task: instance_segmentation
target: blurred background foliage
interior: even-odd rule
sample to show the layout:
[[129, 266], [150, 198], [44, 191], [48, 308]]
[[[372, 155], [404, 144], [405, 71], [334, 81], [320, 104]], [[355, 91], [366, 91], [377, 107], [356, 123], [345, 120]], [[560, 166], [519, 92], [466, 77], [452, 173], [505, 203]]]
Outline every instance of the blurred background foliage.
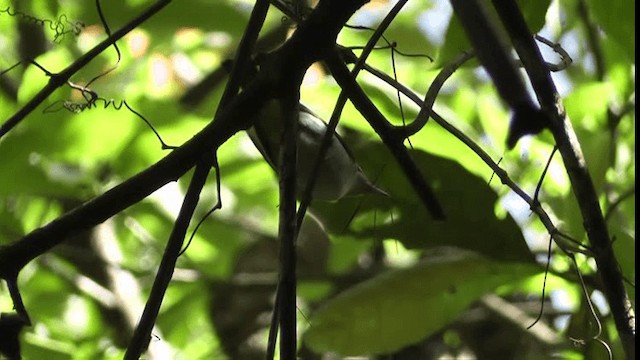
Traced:
[[[393, 159], [352, 105], [347, 105], [339, 129], [367, 174], [392, 197], [367, 196], [313, 205], [299, 238], [299, 328], [303, 359], [336, 359], [349, 355], [385, 359], [499, 358], [504, 359], [603, 359], [604, 347], [592, 339], [597, 329], [569, 258], [554, 247], [544, 300], [541, 296], [549, 235], [527, 204], [501, 183], [473, 152], [433, 121], [410, 139], [414, 158], [434, 187], [449, 217], [443, 224], [431, 221]], [[84, 102], [80, 93], [64, 86], [0, 142], [0, 245], [6, 245], [153, 164], [167, 153], [147, 125], [125, 107], [117, 109], [123, 100], [151, 123], [168, 145], [181, 145], [212, 119], [226, 78], [219, 75], [222, 62], [233, 56], [254, 2], [243, 0], [175, 2], [120, 40], [121, 60], [111, 47], [71, 79], [80, 85], [116, 66], [90, 87], [111, 104], [73, 113], [62, 107], [63, 101]], [[263, 359], [277, 276], [277, 180], [245, 134], [240, 132], [218, 149], [223, 207], [203, 223], [180, 260], [153, 333], [148, 359]], [[23, 332], [21, 342], [25, 359], [120, 359], [141, 312], [184, 193], [188, 175], [86, 233], [69, 240], [24, 268], [19, 280], [34, 326]], [[635, 2], [622, 0], [519, 0], [532, 30], [561, 45], [573, 59], [573, 65], [553, 75], [579, 139], [600, 197], [619, 262], [635, 309]], [[55, 74], [107, 36], [92, 1], [0, 0], [0, 71], [28, 58]], [[549, 133], [522, 140], [514, 151], [504, 150], [509, 113], [485, 74], [473, 59], [455, 73], [438, 95], [435, 109], [489, 153], [532, 196], [554, 145]], [[423, 96], [437, 73], [469, 45], [446, 0], [410, 1], [384, 35], [403, 53], [431, 56], [407, 56], [387, 48], [375, 51], [367, 62]], [[586, 242], [581, 218], [560, 158], [554, 156], [538, 198], [562, 232]], [[0, 75], [0, 119], [7, 119], [47, 83], [48, 77], [40, 68], [26, 64]], [[389, 121], [396, 124], [412, 120], [420, 109], [393, 89], [365, 73], [358, 79]], [[327, 120], [340, 90], [320, 63], [310, 67], [301, 90], [301, 101]], [[623, 356], [607, 305], [597, 286], [594, 260], [581, 255], [576, 258], [604, 330], [600, 338], [611, 347], [615, 359]], [[145, 0], [112, 0], [101, 5], [112, 31], [120, 27], [153, 2]], [[295, 26], [273, 7], [262, 32], [271, 40], [261, 42], [261, 52], [274, 48]], [[377, 0], [359, 10], [349, 24], [375, 27], [393, 3]], [[344, 28], [338, 39], [342, 46], [364, 46], [372, 31]], [[205, 190], [191, 228], [217, 201], [213, 178]], [[0, 289], [0, 312], [11, 312], [12, 305], [4, 283]], [[541, 44], [546, 60], [558, 63], [558, 55]], [[545, 314], [537, 325], [527, 331], [543, 305]], [[76, 20], [85, 25], [77, 35], [71, 33]], [[198, 87], [206, 78], [213, 85]]]

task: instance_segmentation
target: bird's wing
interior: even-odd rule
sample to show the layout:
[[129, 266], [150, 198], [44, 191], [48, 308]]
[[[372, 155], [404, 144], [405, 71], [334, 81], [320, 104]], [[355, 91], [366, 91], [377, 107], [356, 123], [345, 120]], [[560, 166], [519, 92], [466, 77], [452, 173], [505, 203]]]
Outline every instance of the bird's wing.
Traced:
[[263, 143], [261, 139], [266, 139], [264, 132], [264, 129], [260, 126], [254, 126], [246, 130], [250, 138], [256, 147], [263, 157], [271, 167], [275, 170], [277, 169], [276, 161], [278, 154], [274, 154], [268, 150], [266, 146]]

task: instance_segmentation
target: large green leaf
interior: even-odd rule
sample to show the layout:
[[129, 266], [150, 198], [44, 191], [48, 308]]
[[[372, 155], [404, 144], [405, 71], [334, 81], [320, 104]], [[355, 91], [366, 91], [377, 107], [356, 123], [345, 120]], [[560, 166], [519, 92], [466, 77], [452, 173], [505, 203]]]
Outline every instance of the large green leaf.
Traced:
[[355, 148], [356, 158], [376, 183], [392, 197], [386, 198], [375, 195], [344, 199], [335, 204], [317, 202], [312, 209], [321, 219], [330, 232], [339, 233], [346, 229], [350, 218], [356, 214], [350, 230], [352, 235], [366, 239], [376, 238], [400, 240], [406, 248], [426, 248], [440, 246], [452, 246], [472, 250], [496, 259], [524, 261], [531, 261], [532, 257], [520, 229], [511, 216], [500, 218], [495, 213], [498, 196], [484, 180], [469, 172], [455, 161], [435, 156], [419, 150], [411, 151], [412, 157], [433, 188], [445, 211], [446, 221], [436, 221], [428, 214], [398, 165], [381, 143], [369, 143]]
[[157, 37], [164, 37], [168, 36], [178, 29], [191, 27], [201, 29], [207, 31], [219, 31], [228, 33], [234, 36], [240, 35], [247, 21], [247, 13], [242, 11], [236, 5], [223, 1], [190, 1], [188, 5], [181, 2], [174, 2], [143, 25], [146, 28]]
[[635, 1], [621, 0], [604, 1], [596, 0], [587, 0], [588, 4], [594, 19], [606, 35], [606, 42], [614, 42], [621, 46], [624, 50], [629, 60], [635, 62]]
[[[454, 14], [450, 21], [444, 36], [444, 44], [438, 53], [437, 64], [444, 66], [451, 61], [463, 51], [468, 51], [472, 49], [461, 23]], [[473, 60], [466, 63], [467, 67], [472, 64], [477, 66], [477, 61]]]
[[523, 279], [539, 272], [539, 267], [529, 264], [496, 262], [469, 252], [452, 249], [447, 249], [439, 254], [434, 252], [427, 260], [413, 267], [387, 273], [360, 284], [342, 293], [319, 309], [310, 319], [311, 326], [304, 335], [305, 342], [316, 352], [334, 351], [343, 355], [358, 355], [388, 353], [416, 342], [434, 333], [453, 321], [475, 300], [500, 285]]
[[545, 18], [547, 10], [552, 0], [517, 0], [518, 4], [524, 16], [530, 31], [533, 33], [537, 33], [541, 30], [545, 23]]

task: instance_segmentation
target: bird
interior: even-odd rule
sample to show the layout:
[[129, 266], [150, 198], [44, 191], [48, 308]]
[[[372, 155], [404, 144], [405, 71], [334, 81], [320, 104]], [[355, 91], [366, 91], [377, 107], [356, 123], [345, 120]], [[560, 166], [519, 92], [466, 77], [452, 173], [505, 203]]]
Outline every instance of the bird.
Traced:
[[[373, 194], [389, 196], [385, 191], [376, 186], [370, 181], [356, 161], [353, 154], [340, 136], [334, 132], [327, 150], [322, 159], [312, 194], [314, 200], [334, 202], [346, 197]], [[298, 199], [306, 187], [322, 142], [323, 137], [327, 130], [327, 125], [322, 119], [303, 104], [299, 102], [298, 113], [297, 152], [297, 169], [296, 192]], [[267, 162], [277, 173], [279, 169], [279, 158], [281, 143], [281, 136], [284, 126], [284, 119], [278, 99], [272, 99], [258, 111], [252, 127], [248, 128], [247, 132], [251, 140]]]

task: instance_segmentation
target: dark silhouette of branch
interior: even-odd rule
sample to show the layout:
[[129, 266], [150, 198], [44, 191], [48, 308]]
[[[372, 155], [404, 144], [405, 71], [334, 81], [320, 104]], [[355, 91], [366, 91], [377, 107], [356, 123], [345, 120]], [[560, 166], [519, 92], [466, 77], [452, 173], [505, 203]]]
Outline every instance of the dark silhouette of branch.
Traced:
[[[432, 82], [425, 96], [424, 104], [416, 118], [412, 123], [402, 126], [398, 126], [396, 131], [402, 132], [405, 138], [407, 138], [419, 132], [427, 123], [435, 101], [443, 85], [456, 70], [475, 55], [473, 50], [464, 51], [457, 56], [450, 62], [443, 67]], [[560, 71], [565, 69], [573, 61], [562, 47], [540, 36], [536, 36], [537, 40], [544, 43], [550, 47], [561, 56], [561, 61], [557, 64], [544, 62], [551, 71]], [[518, 66], [522, 66], [522, 63], [518, 58], [515, 62]]]
[[515, 2], [504, 0], [493, 0], [494, 5], [509, 34], [531, 80], [534, 89], [542, 107], [550, 119], [550, 128], [562, 157], [584, 221], [584, 225], [602, 281], [603, 289], [615, 321], [618, 332], [628, 358], [635, 359], [635, 315], [623, 283], [623, 278], [617, 263], [608, 231], [595, 189], [574, 130], [563, 108], [560, 97], [533, 37], [528, 29], [522, 13]]
[[505, 40], [496, 23], [491, 16], [483, 1], [477, 0], [451, 0], [452, 7], [474, 49], [476, 55], [490, 76], [501, 98], [509, 105], [513, 114], [509, 126], [509, 130], [506, 143], [509, 149], [513, 148], [522, 136], [541, 132], [547, 125], [546, 115], [540, 111], [529, 94], [515, 62], [511, 56]]
[[[181, 255], [186, 232], [198, 202], [199, 196], [206, 182], [212, 164], [217, 163], [215, 150], [203, 153], [202, 158], [196, 165], [194, 173], [189, 185], [182, 207], [174, 225], [171, 235], [168, 242], [149, 297], [144, 310], [125, 355], [125, 359], [139, 359], [141, 354], [147, 349], [153, 327], [159, 313], [160, 307], [174, 270], [177, 259]], [[266, 15], [268, 4], [262, 0], [256, 7], [259, 11], [254, 10], [252, 14], [252, 20], [249, 25], [242, 40], [238, 57], [235, 62], [233, 76], [228, 84], [218, 107], [218, 113], [239, 89], [239, 69], [246, 65], [241, 62], [244, 55], [248, 60], [248, 55]], [[214, 210], [221, 207], [221, 199], [219, 198]], [[218, 175], [220, 171], [216, 165]]]
[[138, 324], [125, 354], [124, 359], [131, 360], [137, 360], [146, 349], [151, 338], [151, 333], [166, 291], [171, 280], [175, 267], [176, 262], [178, 258], [183, 245], [186, 232], [198, 202], [201, 191], [205, 184], [212, 162], [198, 164], [192, 178], [196, 180], [190, 183], [181, 208], [166, 247], [154, 282], [147, 302], [140, 321]]
[[[252, 55], [257, 44], [259, 34], [264, 24], [269, 6], [269, 0], [257, 0], [256, 4], [253, 9], [249, 21], [242, 38], [233, 62], [231, 66], [231, 75], [221, 99], [216, 114], [225, 107], [238, 92], [243, 84], [247, 81], [245, 74], [249, 71], [249, 67], [253, 66], [252, 61]], [[272, 322], [272, 326], [270, 329], [270, 335], [276, 336], [277, 332], [277, 322]], [[279, 318], [279, 307], [274, 305], [273, 314], [273, 319]], [[275, 338], [270, 337], [270, 341], [274, 342], [267, 347], [275, 348]], [[294, 298], [295, 296], [295, 286], [294, 288]], [[276, 297], [280, 297], [277, 293]], [[294, 344], [294, 352], [295, 350], [295, 342]]]
[[18, 316], [20, 316], [23, 321], [25, 325], [31, 325], [32, 323], [24, 304], [17, 284], [17, 274], [5, 278], [7, 283], [7, 287], [9, 291], [15, 310]]
[[187, 142], [150, 167], [106, 192], [51, 222], [31, 232], [15, 243], [0, 248], [0, 277], [5, 278], [19, 272], [22, 267], [32, 260], [73, 235], [96, 225], [143, 199], [168, 182], [177, 180], [193, 166], [201, 154], [216, 148], [232, 135], [247, 125], [251, 110], [250, 103], [259, 103], [263, 95], [261, 89], [267, 85], [256, 85], [252, 91], [245, 91], [230, 108], [218, 117], [219, 122], [213, 122]]
[[608, 221], [615, 212], [620, 205], [625, 201], [631, 199], [635, 194], [635, 184], [630, 187], [630, 188], [623, 192], [616, 198], [612, 200], [606, 212], [605, 217], [605, 221]]
[[582, 0], [578, 0], [576, 8], [577, 12], [582, 19], [585, 25], [588, 44], [591, 49], [594, 59], [596, 78], [601, 81], [605, 76], [606, 68], [602, 46], [599, 40], [599, 32], [598, 25], [593, 21], [586, 1]]
[[[329, 147], [337, 126], [343, 109], [348, 98], [345, 92], [341, 91], [335, 105], [329, 122], [313, 164], [308, 181], [303, 192], [297, 214], [297, 227], [301, 228], [306, 211], [312, 200], [312, 193], [322, 161]], [[406, 4], [407, 0], [399, 0], [386, 16], [372, 35], [363, 49], [359, 58], [354, 59], [355, 65], [351, 72], [351, 76], [355, 79], [360, 71], [366, 65], [366, 60], [385, 31], [402, 8]], [[356, 56], [351, 52], [348, 53], [352, 55]]]
[[278, 81], [281, 73], [297, 72], [301, 74], [328, 49], [332, 49], [338, 32], [345, 21], [365, 2], [360, 0], [343, 1], [333, 0], [325, 0], [317, 7], [319, 11], [306, 22], [307, 26], [301, 26], [291, 39], [272, 56], [271, 65], [260, 72], [255, 80], [226, 107], [220, 113], [213, 122], [205, 127], [191, 139], [153, 165], [101, 195], [93, 199], [53, 221], [31, 232], [18, 241], [0, 249], [0, 277], [16, 273], [31, 260], [63, 241], [69, 236], [98, 224], [143, 199], [166, 183], [176, 180], [193, 167], [202, 153], [218, 147], [235, 133], [250, 126], [252, 115], [272, 96], [279, 90]]
[[437, 201], [434, 193], [403, 144], [404, 138], [397, 133], [393, 131], [394, 127], [388, 122], [367, 96], [364, 91], [351, 76], [349, 71], [344, 62], [339, 51], [335, 49], [325, 59], [325, 60], [337, 82], [345, 92], [355, 107], [369, 123], [392, 154], [400, 166], [426, 209], [433, 215], [435, 219], [444, 219], [445, 213]]
[[[472, 139], [446, 120], [436, 111], [432, 111], [431, 116], [435, 122], [463, 143], [481, 159], [494, 173], [499, 178], [502, 183], [508, 187], [523, 200], [528, 204], [530, 208], [539, 218], [558, 246], [568, 252], [576, 252], [590, 255], [590, 250], [581, 248], [579, 242], [567, 235], [561, 232], [554, 224], [550, 217], [539, 202], [535, 200], [530, 196], [517, 184], [513, 181], [505, 170], [500, 167], [498, 163], [494, 162], [490, 155], [486, 152]], [[399, 91], [421, 108], [425, 106], [419, 96], [411, 90], [393, 79], [386, 74], [368, 65], [364, 65], [366, 70]]]
[[284, 119], [284, 129], [282, 136], [281, 162], [279, 172], [280, 176], [279, 185], [280, 190], [279, 213], [279, 228], [278, 237], [280, 244], [280, 275], [278, 287], [279, 306], [280, 348], [280, 359], [296, 359], [297, 330], [296, 332], [296, 249], [295, 243], [297, 234], [296, 213], [297, 144], [299, 96], [299, 86], [302, 79], [292, 81], [292, 94], [279, 99]]
[[25, 320], [20, 316], [16, 314], [4, 313], [0, 313], [0, 334], [3, 334], [0, 338], [0, 355], [9, 360], [18, 360], [21, 358], [20, 349], [20, 332], [25, 325]]
[[424, 127], [428, 121], [435, 101], [442, 87], [448, 78], [463, 64], [474, 56], [473, 52], [469, 51], [470, 52], [465, 51], [458, 55], [453, 61], [448, 64], [440, 71], [431, 84], [425, 96], [424, 104], [413, 122], [405, 126], [401, 126], [396, 128], [399, 133], [406, 138], [414, 135]]
[[[209, 94], [222, 82], [226, 79], [230, 72], [231, 64], [231, 60], [226, 60], [220, 66], [200, 80], [200, 81], [185, 91], [180, 97], [179, 102], [187, 108], [194, 108], [204, 101]], [[271, 30], [256, 40], [253, 51], [253, 53], [260, 52], [271, 51], [276, 45], [280, 45], [285, 40], [287, 32], [290, 28], [289, 24], [285, 22], [276, 28]]]

